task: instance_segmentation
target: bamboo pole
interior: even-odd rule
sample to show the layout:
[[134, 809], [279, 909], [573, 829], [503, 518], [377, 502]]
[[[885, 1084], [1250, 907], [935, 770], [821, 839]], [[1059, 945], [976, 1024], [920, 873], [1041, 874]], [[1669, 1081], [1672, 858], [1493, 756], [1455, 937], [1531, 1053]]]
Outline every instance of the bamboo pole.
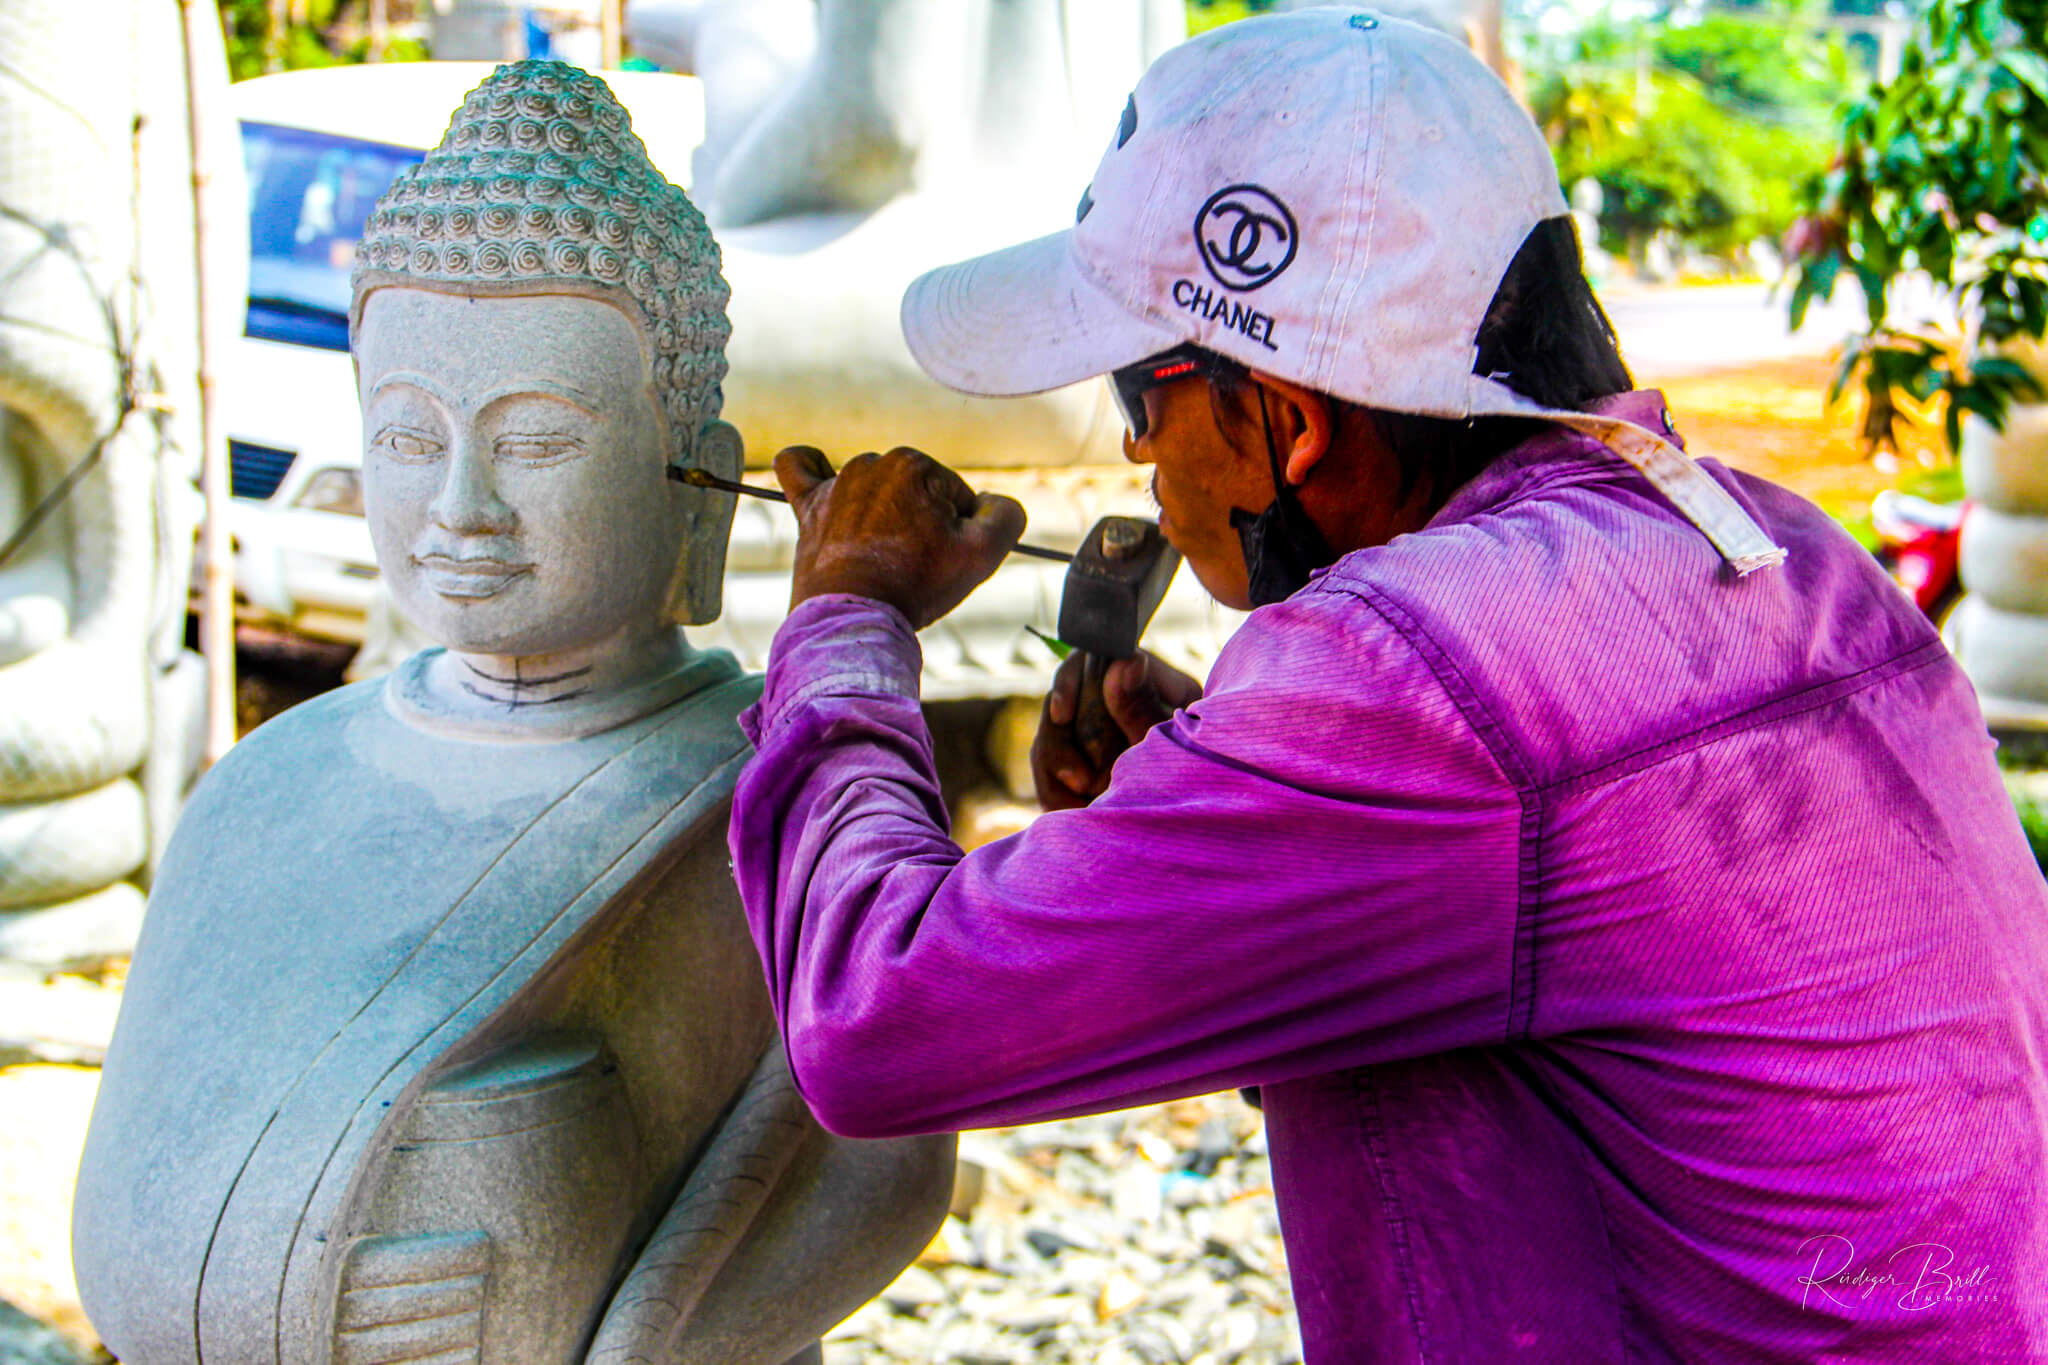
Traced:
[[215, 0], [179, 0], [183, 22], [189, 146], [191, 151], [198, 331], [198, 385], [202, 447], [200, 485], [203, 498], [200, 564], [201, 589], [200, 640], [206, 667], [206, 721], [204, 763], [209, 766], [223, 756], [235, 740], [235, 679], [232, 556], [226, 513], [230, 494], [228, 460], [213, 386], [208, 322], [211, 285], [207, 266], [209, 173], [196, 55], [202, 43], [220, 42]]
[[[268, 11], [268, 25], [265, 37], [265, 71], [272, 73], [283, 71], [290, 19], [288, 0], [270, 0]], [[189, 11], [187, 0], [180, 0], [181, 9]], [[187, 30], [188, 50], [190, 42], [190, 28], [188, 23]], [[190, 65], [188, 56], [188, 73]]]
[[609, 71], [619, 68], [623, 58], [623, 0], [600, 0], [601, 67]]
[[1468, 24], [1471, 45], [1484, 63], [1513, 90], [1515, 83], [1505, 49], [1503, 26], [1503, 0], [1478, 0]]

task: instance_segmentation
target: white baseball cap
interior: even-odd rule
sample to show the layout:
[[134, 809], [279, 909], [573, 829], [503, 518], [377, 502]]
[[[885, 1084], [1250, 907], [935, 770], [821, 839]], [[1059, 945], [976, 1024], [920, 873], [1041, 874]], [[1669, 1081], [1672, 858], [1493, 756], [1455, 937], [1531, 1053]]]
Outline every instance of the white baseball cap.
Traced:
[[1661, 435], [1608, 416], [1549, 409], [1474, 369], [1477, 331], [1514, 256], [1539, 222], [1567, 212], [1548, 145], [1506, 88], [1464, 45], [1422, 26], [1351, 7], [1326, 7], [1229, 23], [1163, 54], [1142, 76], [1070, 229], [920, 276], [905, 294], [901, 321], [912, 356], [941, 384], [992, 397], [1036, 393], [1107, 373], [1188, 342], [1309, 388], [1380, 410], [1449, 418], [1493, 415], [1546, 418], [1593, 435], [1639, 468], [1741, 573], [1781, 561], [1784, 554], [1720, 485]]

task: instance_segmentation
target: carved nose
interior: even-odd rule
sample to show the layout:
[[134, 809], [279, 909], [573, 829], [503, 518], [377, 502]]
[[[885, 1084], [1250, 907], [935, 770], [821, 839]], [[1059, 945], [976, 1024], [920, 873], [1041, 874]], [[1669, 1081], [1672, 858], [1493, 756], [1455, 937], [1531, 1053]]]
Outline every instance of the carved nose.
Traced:
[[459, 441], [447, 461], [445, 478], [431, 508], [432, 519], [440, 526], [456, 534], [475, 535], [509, 534], [514, 528], [515, 514], [497, 495], [490, 449], [468, 441]]

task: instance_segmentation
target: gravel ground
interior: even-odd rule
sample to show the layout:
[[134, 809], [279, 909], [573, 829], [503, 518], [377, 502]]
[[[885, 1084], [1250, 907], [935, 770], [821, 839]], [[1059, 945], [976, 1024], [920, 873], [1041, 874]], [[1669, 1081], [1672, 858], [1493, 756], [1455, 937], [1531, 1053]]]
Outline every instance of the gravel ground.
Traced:
[[979, 1198], [963, 1216], [952, 1216], [921, 1261], [827, 1338], [827, 1365], [944, 1361], [975, 1365], [1020, 1365], [1025, 1362], [1101, 1362], [1105, 1365], [1273, 1365], [1301, 1359], [1259, 1115], [1233, 1096], [1218, 1096], [1052, 1124], [963, 1136], [964, 1195], [979, 1181]]
[[98, 1077], [96, 1069], [25, 1064], [0, 1070], [0, 1365], [40, 1365], [74, 1359], [97, 1343], [76, 1301], [69, 1258], [68, 1233], [72, 1184]]

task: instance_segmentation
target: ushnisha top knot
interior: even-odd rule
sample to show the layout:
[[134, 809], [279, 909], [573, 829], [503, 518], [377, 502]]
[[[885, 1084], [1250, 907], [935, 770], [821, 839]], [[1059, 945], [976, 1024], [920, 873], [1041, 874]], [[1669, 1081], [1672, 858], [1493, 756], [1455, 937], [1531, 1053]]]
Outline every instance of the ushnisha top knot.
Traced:
[[365, 299], [377, 288], [394, 285], [455, 285], [466, 291], [518, 294], [567, 285], [619, 305], [643, 326], [652, 360], [652, 375], [675, 459], [683, 460], [702, 426], [720, 415], [730, 299], [717, 247], [699, 210], [653, 165], [626, 112], [602, 80], [563, 62], [531, 60], [501, 65], [465, 98], [438, 146], [419, 165], [400, 172], [367, 221], [354, 266], [351, 326], [359, 326]]

